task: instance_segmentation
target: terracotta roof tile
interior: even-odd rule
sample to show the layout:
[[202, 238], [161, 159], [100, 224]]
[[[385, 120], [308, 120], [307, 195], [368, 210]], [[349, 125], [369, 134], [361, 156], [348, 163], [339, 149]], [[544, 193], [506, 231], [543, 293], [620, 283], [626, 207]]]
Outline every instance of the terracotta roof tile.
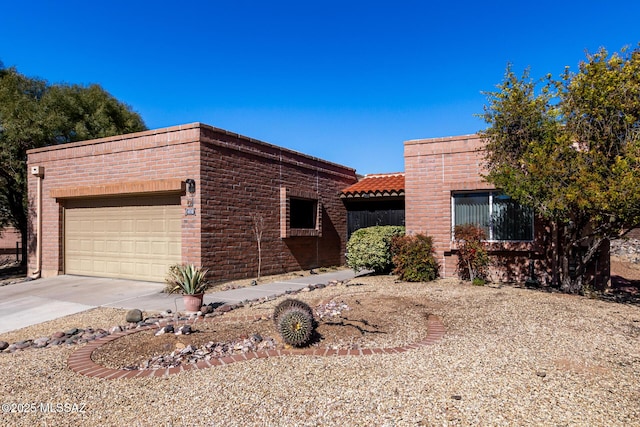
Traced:
[[404, 191], [405, 177], [404, 173], [389, 173], [387, 174], [371, 174], [366, 176], [356, 183], [342, 190], [341, 197], [346, 198], [361, 197], [364, 195], [371, 197], [396, 196], [404, 196]]

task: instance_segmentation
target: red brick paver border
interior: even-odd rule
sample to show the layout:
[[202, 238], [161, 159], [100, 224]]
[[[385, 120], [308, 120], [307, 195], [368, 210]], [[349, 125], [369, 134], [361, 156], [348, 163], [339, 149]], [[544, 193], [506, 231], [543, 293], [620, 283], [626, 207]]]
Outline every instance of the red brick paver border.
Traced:
[[[261, 359], [272, 357], [299, 355], [328, 357], [333, 356], [363, 356], [379, 354], [396, 354], [434, 344], [444, 336], [446, 331], [444, 325], [437, 316], [430, 315], [427, 320], [427, 336], [419, 342], [398, 347], [388, 348], [343, 349], [337, 350], [326, 348], [319, 348], [257, 351], [200, 361], [195, 364], [187, 364], [176, 367], [168, 368], [129, 370], [108, 368], [97, 364], [91, 358], [92, 353], [99, 347], [124, 336], [152, 329], [159, 329], [156, 325], [118, 332], [89, 343], [71, 354], [68, 359], [68, 367], [75, 372], [90, 377], [106, 379], [164, 377], [174, 374], [195, 369], [204, 369], [254, 359]], [[227, 317], [225, 320], [232, 320]]]

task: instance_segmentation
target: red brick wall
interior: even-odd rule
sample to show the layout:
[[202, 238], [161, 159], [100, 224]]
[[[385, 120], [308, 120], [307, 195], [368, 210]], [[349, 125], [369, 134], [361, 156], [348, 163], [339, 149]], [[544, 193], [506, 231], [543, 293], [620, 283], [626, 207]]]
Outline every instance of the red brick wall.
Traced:
[[[151, 191], [175, 180], [195, 179], [196, 189], [194, 196], [183, 192], [182, 206], [195, 208], [196, 215], [185, 215], [182, 226], [182, 261], [208, 267], [216, 279], [255, 276], [257, 269], [257, 249], [251, 226], [251, 213], [261, 213], [265, 219], [262, 275], [304, 268], [342, 264], [346, 237], [346, 211], [338, 195], [339, 191], [357, 181], [354, 170], [208, 126], [197, 123], [181, 126], [33, 150], [29, 152], [28, 166], [44, 166], [43, 193], [42, 272], [45, 277], [64, 272], [62, 220], [65, 197], [75, 194], [95, 196]], [[322, 236], [280, 239], [280, 189], [284, 187], [317, 194], [322, 208]], [[37, 177], [28, 176], [31, 229], [29, 237], [29, 270], [36, 270], [35, 220]]]
[[[57, 200], [50, 195], [52, 191], [77, 187], [90, 187], [95, 196], [113, 194], [113, 187], [106, 193], [98, 187], [104, 184], [121, 184], [124, 191], [127, 183], [179, 178], [183, 180], [188, 178], [199, 179], [199, 125], [195, 124], [68, 144], [32, 150], [28, 154], [28, 166], [44, 166], [43, 190], [42, 271], [43, 276], [55, 275], [64, 271], [63, 260], [63, 232], [62, 228], [64, 199]], [[29, 241], [29, 271], [35, 270], [36, 252], [35, 223], [37, 178], [28, 173], [30, 226]], [[198, 233], [183, 231], [182, 244], [184, 262], [200, 263], [200, 238]], [[200, 216], [184, 216], [183, 230], [199, 229]], [[199, 195], [196, 191], [196, 208]], [[182, 204], [186, 206], [185, 196]]]
[[21, 242], [21, 236], [18, 230], [13, 227], [7, 227], [0, 230], [0, 254], [8, 254], [15, 255], [16, 251], [16, 244]]
[[[203, 128], [202, 147], [202, 213], [203, 263], [210, 267], [216, 278], [254, 277], [257, 273], [258, 260], [257, 245], [253, 231], [252, 215], [262, 216], [264, 220], [261, 275], [266, 275], [295, 270], [343, 264], [346, 244], [346, 210], [339, 196], [339, 192], [356, 181], [355, 171], [351, 169], [268, 144], [209, 128]], [[312, 236], [282, 238], [281, 228], [281, 187], [294, 193], [317, 197], [320, 208], [320, 230]]]
[[[405, 169], [405, 201], [407, 233], [425, 233], [433, 238], [437, 258], [441, 265], [441, 276], [451, 277], [456, 275], [457, 258], [455, 254], [455, 244], [452, 240], [452, 231], [451, 196], [454, 191], [491, 189], [495, 188], [482, 178], [483, 168], [482, 140], [476, 135], [407, 141], [404, 145]], [[550, 235], [539, 220], [534, 226], [535, 235], [533, 243], [492, 243], [490, 247], [494, 264], [491, 278], [504, 281], [524, 281], [529, 276], [528, 264], [533, 259], [538, 279], [544, 282], [550, 281], [550, 255], [553, 242]]]

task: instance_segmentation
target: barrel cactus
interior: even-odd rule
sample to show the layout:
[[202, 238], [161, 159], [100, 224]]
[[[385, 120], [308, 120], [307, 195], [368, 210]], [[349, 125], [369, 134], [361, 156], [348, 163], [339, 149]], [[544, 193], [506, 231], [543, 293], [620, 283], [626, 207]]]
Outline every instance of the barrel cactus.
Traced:
[[277, 324], [278, 329], [285, 343], [295, 347], [303, 347], [309, 344], [313, 334], [315, 326], [314, 320], [312, 314], [307, 310], [302, 307], [296, 305], [292, 305], [283, 310], [278, 317]]
[[273, 320], [276, 326], [280, 325], [279, 324], [279, 318], [284, 311], [291, 307], [296, 307], [309, 313], [312, 319], [313, 317], [313, 311], [309, 305], [299, 300], [289, 298], [284, 300], [277, 305], [274, 310], [273, 316]]

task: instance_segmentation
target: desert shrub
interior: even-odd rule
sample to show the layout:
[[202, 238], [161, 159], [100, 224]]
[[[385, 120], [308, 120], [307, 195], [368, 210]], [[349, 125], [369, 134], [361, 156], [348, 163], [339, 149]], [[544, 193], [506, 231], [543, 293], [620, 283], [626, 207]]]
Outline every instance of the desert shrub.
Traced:
[[435, 258], [434, 253], [432, 238], [423, 234], [405, 236], [397, 236], [393, 237], [391, 246], [394, 268], [393, 272], [398, 275], [401, 280], [412, 282], [424, 282], [433, 280], [437, 278], [439, 274], [439, 264]]
[[488, 274], [488, 268], [490, 263], [489, 256], [484, 241], [486, 238], [486, 234], [484, 230], [472, 224], [465, 224], [454, 227], [455, 237], [458, 247], [458, 258], [457, 271], [460, 278], [464, 280], [469, 280], [474, 284], [483, 284]]
[[356, 230], [352, 235], [347, 244], [347, 253], [346, 257], [348, 266], [356, 271], [367, 270], [372, 270], [377, 274], [389, 272], [392, 270], [391, 239], [395, 236], [405, 235], [405, 228], [401, 226], [375, 226]]

